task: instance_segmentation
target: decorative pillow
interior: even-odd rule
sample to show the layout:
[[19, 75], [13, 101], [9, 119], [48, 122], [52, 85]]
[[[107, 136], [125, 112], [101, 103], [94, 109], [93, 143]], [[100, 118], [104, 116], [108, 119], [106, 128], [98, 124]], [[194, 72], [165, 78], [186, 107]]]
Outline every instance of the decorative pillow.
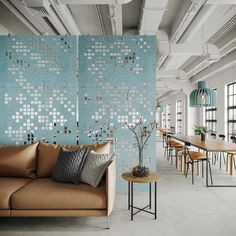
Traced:
[[94, 187], [97, 187], [99, 184], [107, 168], [113, 159], [114, 155], [113, 153], [111, 154], [99, 154], [93, 151], [90, 151], [86, 159], [81, 175], [81, 182], [87, 183], [88, 184]]
[[87, 156], [89, 151], [89, 149], [87, 148], [76, 151], [71, 151], [61, 148], [61, 150], [55, 167], [52, 174], [52, 178], [57, 181], [62, 182], [67, 182], [76, 184], [80, 183], [80, 175]]

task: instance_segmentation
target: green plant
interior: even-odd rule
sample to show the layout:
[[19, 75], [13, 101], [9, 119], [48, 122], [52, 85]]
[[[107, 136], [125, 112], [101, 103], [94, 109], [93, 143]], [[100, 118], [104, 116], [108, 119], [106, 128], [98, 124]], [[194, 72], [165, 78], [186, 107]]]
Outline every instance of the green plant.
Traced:
[[211, 131], [212, 130], [208, 130], [206, 126], [199, 126], [195, 125], [194, 128], [195, 135], [205, 134]]

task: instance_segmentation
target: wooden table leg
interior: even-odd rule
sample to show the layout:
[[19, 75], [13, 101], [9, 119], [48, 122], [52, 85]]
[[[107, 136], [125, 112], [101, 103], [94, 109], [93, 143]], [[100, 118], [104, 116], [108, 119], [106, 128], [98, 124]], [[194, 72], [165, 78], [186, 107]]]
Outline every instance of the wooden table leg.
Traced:
[[233, 173], [233, 155], [231, 153], [230, 158], [230, 175], [234, 174]]
[[226, 172], [228, 172], [228, 164], [229, 154], [227, 154], [226, 161]]

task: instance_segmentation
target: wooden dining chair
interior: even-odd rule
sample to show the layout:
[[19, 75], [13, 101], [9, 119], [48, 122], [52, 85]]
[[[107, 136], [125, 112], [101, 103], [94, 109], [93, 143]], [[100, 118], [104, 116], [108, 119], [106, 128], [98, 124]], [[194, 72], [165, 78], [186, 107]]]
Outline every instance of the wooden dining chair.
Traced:
[[[183, 150], [184, 146], [183, 144], [177, 141], [173, 140], [171, 140], [171, 136], [170, 135], [166, 135], [166, 141], [165, 148], [164, 157], [167, 157], [168, 162], [170, 158], [171, 162], [172, 165], [173, 163], [173, 157], [177, 158], [176, 159], [176, 168], [178, 167], [179, 153], [179, 152]], [[174, 151], [174, 155], [173, 153]]]
[[[236, 158], [236, 152], [232, 152], [234, 151], [230, 152], [227, 152], [226, 163], [226, 172], [228, 172], [228, 166], [230, 166], [230, 175], [234, 174], [233, 173], [233, 164], [235, 169], [236, 169], [235, 156]], [[231, 136], [230, 138], [233, 143], [236, 143], [236, 138], [235, 136]]]
[[[191, 165], [192, 173], [192, 184], [194, 184], [194, 163], [204, 162], [205, 160], [207, 166], [208, 163], [209, 167], [209, 171], [211, 180], [211, 184], [213, 184], [212, 174], [211, 171], [211, 165], [209, 156], [208, 158], [202, 153], [197, 151], [193, 151], [189, 150], [189, 147], [192, 145], [188, 142], [185, 142], [185, 151], [184, 149], [185, 154], [186, 166], [187, 164], [186, 176], [185, 174], [186, 178], [187, 178], [189, 167], [189, 165]], [[187, 158], [188, 156], [188, 160]]]

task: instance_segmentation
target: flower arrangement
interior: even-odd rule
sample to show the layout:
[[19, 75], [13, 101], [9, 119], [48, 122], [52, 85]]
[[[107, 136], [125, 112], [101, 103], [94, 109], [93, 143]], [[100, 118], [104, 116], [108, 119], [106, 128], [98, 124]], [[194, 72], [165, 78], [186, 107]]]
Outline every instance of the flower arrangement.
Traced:
[[138, 121], [135, 125], [131, 125], [127, 122], [125, 122], [126, 127], [132, 132], [134, 137], [136, 141], [135, 145], [138, 147], [138, 154], [139, 162], [138, 166], [134, 167], [133, 171], [133, 175], [136, 176], [140, 177], [144, 177], [149, 175], [149, 169], [143, 165], [143, 151], [147, 146], [148, 139], [151, 137], [151, 134], [156, 126], [156, 121], [151, 122], [147, 123], [148, 122], [144, 121], [143, 117], [140, 117]]
[[195, 125], [194, 127], [194, 131], [195, 135], [201, 135], [201, 141], [205, 141], [206, 133], [210, 132], [212, 130], [208, 130], [206, 126], [199, 126]]
[[208, 130], [206, 126], [199, 126], [195, 125], [194, 128], [195, 135], [199, 135], [203, 133], [205, 134], [211, 131], [209, 130]]

